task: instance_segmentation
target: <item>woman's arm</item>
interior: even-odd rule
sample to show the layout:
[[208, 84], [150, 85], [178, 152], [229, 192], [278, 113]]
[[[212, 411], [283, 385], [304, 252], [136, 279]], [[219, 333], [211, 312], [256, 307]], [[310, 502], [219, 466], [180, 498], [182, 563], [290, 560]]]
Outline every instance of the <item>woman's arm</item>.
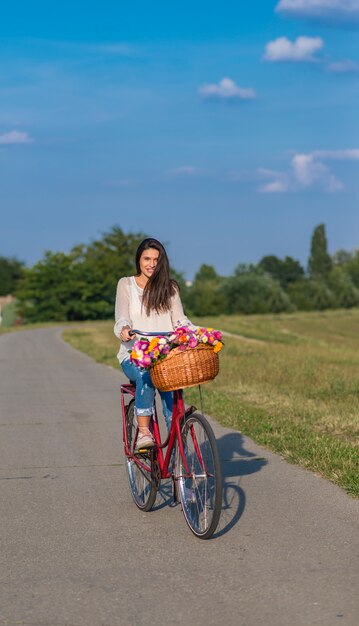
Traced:
[[115, 317], [114, 334], [123, 341], [129, 341], [128, 331], [131, 327], [131, 323], [129, 311], [129, 287], [127, 278], [121, 278], [118, 283], [116, 292], [115, 313]]

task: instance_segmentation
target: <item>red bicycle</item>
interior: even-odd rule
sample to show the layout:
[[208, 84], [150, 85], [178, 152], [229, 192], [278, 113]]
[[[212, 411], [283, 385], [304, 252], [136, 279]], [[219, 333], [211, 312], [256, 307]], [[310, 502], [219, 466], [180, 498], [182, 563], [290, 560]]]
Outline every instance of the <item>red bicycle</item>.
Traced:
[[[131, 493], [136, 506], [143, 511], [150, 511], [154, 504], [162, 479], [172, 479], [172, 493], [174, 503], [180, 501], [185, 519], [192, 532], [198, 537], [204, 539], [210, 538], [216, 530], [220, 517], [222, 502], [222, 476], [217, 443], [211, 426], [206, 418], [193, 407], [185, 410], [182, 389], [174, 391], [174, 399], [171, 426], [166, 440], [162, 443], [155, 404], [150, 426], [155, 443], [153, 448], [136, 450], [136, 444], [139, 431], [135, 415], [135, 384], [121, 384], [121, 403], [123, 423], [123, 440], [127, 471]], [[147, 333], [133, 329], [132, 333], [144, 336], [167, 335], [172, 333]]]

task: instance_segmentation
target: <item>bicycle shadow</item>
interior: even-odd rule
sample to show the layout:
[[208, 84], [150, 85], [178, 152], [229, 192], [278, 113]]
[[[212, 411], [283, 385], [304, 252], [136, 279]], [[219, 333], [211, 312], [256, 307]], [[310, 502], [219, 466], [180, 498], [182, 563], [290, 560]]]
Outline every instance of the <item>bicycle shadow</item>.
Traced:
[[[260, 471], [268, 462], [264, 457], [256, 455], [248, 450], [244, 447], [244, 438], [242, 434], [238, 432], [230, 432], [217, 439], [217, 442], [221, 464], [223, 480], [222, 511], [218, 528], [212, 538], [214, 539], [224, 535], [234, 527], [240, 519], [245, 509], [246, 503], [246, 496], [244, 490], [239, 484], [242, 477]], [[172, 489], [171, 481], [167, 480], [162, 482], [153, 511], [159, 510], [167, 506], [173, 506]]]
[[221, 516], [218, 528], [213, 537], [214, 539], [224, 535], [232, 529], [240, 519], [245, 509], [246, 503], [246, 496], [244, 490], [239, 484], [242, 477], [260, 471], [268, 462], [265, 458], [249, 451], [244, 446], [244, 438], [242, 434], [238, 432], [231, 432], [217, 439], [217, 443], [218, 447], [222, 470], [223, 480], [223, 488], [222, 509]]

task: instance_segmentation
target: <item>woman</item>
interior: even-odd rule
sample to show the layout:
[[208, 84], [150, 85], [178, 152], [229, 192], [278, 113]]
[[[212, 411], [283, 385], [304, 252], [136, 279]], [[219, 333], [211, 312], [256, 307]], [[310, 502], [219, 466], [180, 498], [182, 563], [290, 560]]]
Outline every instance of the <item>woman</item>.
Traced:
[[[121, 278], [118, 283], [116, 296], [114, 333], [121, 341], [121, 346], [117, 356], [125, 374], [130, 380], [136, 383], [135, 407], [139, 429], [139, 433], [136, 448], [152, 447], [154, 443], [149, 427], [150, 420], [153, 410], [155, 390], [148, 370], [141, 370], [130, 361], [129, 354], [136, 339], [130, 336], [129, 331], [133, 328], [147, 332], [172, 331], [175, 327], [185, 325], [193, 326], [184, 314], [177, 282], [170, 278], [168, 257], [162, 244], [154, 238], [146, 238], [139, 246], [136, 253], [136, 276]], [[160, 392], [165, 419], [168, 428], [170, 428], [173, 402], [173, 396], [171, 392]]]

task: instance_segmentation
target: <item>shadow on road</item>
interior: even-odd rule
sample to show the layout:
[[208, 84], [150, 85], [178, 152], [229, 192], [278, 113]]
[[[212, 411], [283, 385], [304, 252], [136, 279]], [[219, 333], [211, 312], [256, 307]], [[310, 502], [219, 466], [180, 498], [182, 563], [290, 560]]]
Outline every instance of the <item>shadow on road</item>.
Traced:
[[[244, 511], [246, 503], [246, 498], [244, 490], [239, 484], [242, 477], [260, 471], [268, 462], [264, 457], [260, 457], [245, 449], [243, 435], [238, 432], [233, 432], [225, 435], [217, 440], [223, 476], [223, 488], [222, 511], [220, 522], [217, 532], [213, 535], [213, 539], [222, 536], [228, 532], [234, 527], [241, 517]], [[155, 511], [173, 505], [171, 481], [162, 481], [156, 504], [152, 510]]]
[[219, 527], [213, 538], [219, 537], [227, 533], [234, 527], [241, 517], [244, 511], [246, 503], [246, 498], [245, 493], [239, 483], [242, 476], [252, 474], [259, 471], [268, 463], [264, 457], [260, 457], [245, 449], [243, 435], [238, 432], [230, 432], [217, 440], [223, 475], [223, 491], [222, 512]]

